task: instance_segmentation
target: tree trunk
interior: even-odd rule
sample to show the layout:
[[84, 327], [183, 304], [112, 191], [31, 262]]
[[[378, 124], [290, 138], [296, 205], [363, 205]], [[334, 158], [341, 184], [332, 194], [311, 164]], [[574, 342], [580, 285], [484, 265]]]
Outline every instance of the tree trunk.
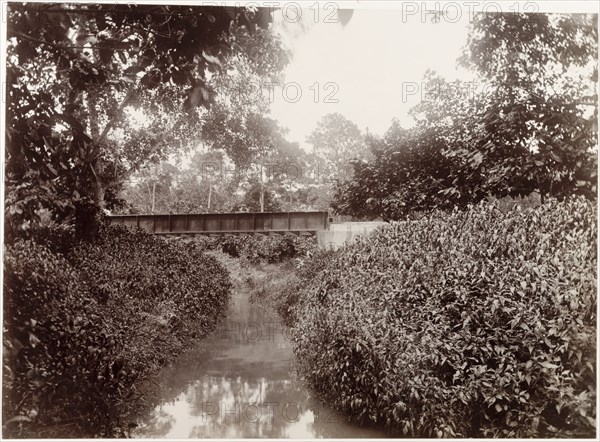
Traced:
[[94, 175], [93, 179], [89, 181], [87, 186], [89, 190], [84, 200], [75, 203], [75, 223], [76, 237], [84, 241], [91, 241], [95, 239], [101, 225], [104, 220], [103, 212], [105, 191], [105, 186], [100, 182], [96, 176], [91, 165]]
[[[97, 174], [95, 168], [99, 165], [97, 160], [93, 160], [89, 163], [89, 171], [85, 167], [82, 176], [78, 178], [77, 189], [83, 200], [75, 202], [75, 228], [77, 237], [85, 241], [91, 241], [97, 236], [101, 223], [105, 221], [103, 212], [105, 195], [107, 184]], [[85, 94], [89, 115], [89, 129], [91, 137], [94, 141], [91, 145], [91, 157], [98, 158], [101, 146], [118, 118], [111, 118], [100, 133], [98, 113], [96, 108], [97, 100], [96, 91], [89, 91]], [[120, 115], [135, 90], [135, 84], [131, 84], [126, 96], [120, 105], [116, 115]]]
[[[82, 199], [75, 202], [75, 225], [76, 237], [84, 241], [91, 241], [96, 237], [102, 221], [102, 209], [104, 205], [104, 199], [105, 187], [98, 178], [94, 166], [98, 166], [97, 161], [89, 162], [89, 169], [84, 168], [84, 172], [78, 179], [77, 189]], [[95, 140], [99, 137], [98, 118], [96, 106], [96, 96], [93, 92], [89, 92], [85, 95], [89, 116], [88, 124], [91, 136]], [[92, 145], [92, 152], [97, 145]]]
[[101, 212], [97, 206], [87, 203], [77, 203], [75, 208], [76, 220], [75, 226], [77, 238], [89, 242], [95, 238], [98, 232], [101, 222]]
[[260, 202], [260, 209], [261, 213], [264, 212], [265, 206], [265, 197], [264, 193], [265, 193], [264, 185], [263, 170], [263, 165], [261, 160], [260, 173], [260, 194], [259, 198]]
[[151, 214], [154, 214], [155, 208], [155, 194], [156, 182], [153, 183], [152, 194], [151, 210]]
[[260, 211], [263, 212], [265, 211], [264, 185], [261, 181], [260, 198]]
[[209, 213], [211, 209], [212, 191], [212, 183], [213, 182], [209, 183], [209, 190], [208, 201], [208, 205], [207, 209]]
[[147, 181], [145, 182], [148, 193], [148, 195], [150, 203], [149, 202], [150, 206], [151, 208], [152, 194], [152, 193], [149, 186], [148, 182]]
[[[78, 180], [77, 190], [82, 198], [75, 203], [75, 223], [76, 237], [84, 241], [93, 241], [96, 237], [101, 225], [105, 220], [103, 211], [104, 205], [104, 199], [107, 186], [97, 174], [96, 170], [99, 166], [99, 160], [93, 160], [88, 163], [89, 168], [84, 168], [82, 174]], [[99, 146], [105, 135], [100, 135], [97, 107], [97, 96], [95, 91], [88, 91], [85, 95], [89, 117], [88, 121], [91, 138], [95, 140], [90, 147], [92, 156], [97, 157]]]

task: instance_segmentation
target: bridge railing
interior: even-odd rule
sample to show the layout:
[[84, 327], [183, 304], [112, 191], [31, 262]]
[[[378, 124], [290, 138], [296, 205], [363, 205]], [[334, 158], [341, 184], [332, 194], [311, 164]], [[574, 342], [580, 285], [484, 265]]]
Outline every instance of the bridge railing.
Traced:
[[327, 211], [312, 211], [310, 212], [269, 212], [249, 213], [245, 212], [231, 213], [174, 214], [136, 215], [114, 215], [109, 217], [112, 223], [119, 223], [134, 227], [139, 227], [157, 234], [211, 234], [238, 233], [242, 234], [279, 233], [289, 232], [299, 234], [313, 234], [318, 231], [329, 229], [329, 216]]

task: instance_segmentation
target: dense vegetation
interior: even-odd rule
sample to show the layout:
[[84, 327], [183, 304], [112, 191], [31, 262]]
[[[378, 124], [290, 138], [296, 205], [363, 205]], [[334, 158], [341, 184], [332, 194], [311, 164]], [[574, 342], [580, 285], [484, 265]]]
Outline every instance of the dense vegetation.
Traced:
[[[239, 33], [250, 45], [254, 40], [249, 34], [260, 33], [269, 26], [270, 12], [264, 9], [207, 6], [26, 3], [11, 3], [7, 8], [7, 128], [6, 134], [7, 236], [27, 234], [29, 226], [39, 220], [38, 210], [43, 207], [51, 211], [57, 221], [74, 215], [79, 235], [94, 237], [100, 211], [115, 204], [118, 190], [130, 175], [150, 162], [156, 162], [197, 140], [200, 114], [214, 98], [206, 80], [220, 73], [225, 56], [246, 51], [243, 42], [234, 46], [223, 41], [227, 33]], [[134, 109], [145, 117], [142, 126], [127, 115]], [[271, 39], [273, 48], [279, 48], [277, 40]], [[264, 63], [257, 68], [270, 69]]]
[[[273, 301], [294, 331], [297, 354], [308, 383], [327, 400], [361, 420], [380, 422], [406, 436], [591, 436], [595, 430], [596, 216], [591, 202], [597, 194], [597, 15], [537, 14], [476, 14], [461, 62], [486, 83], [482, 91], [460, 81], [450, 83], [430, 71], [423, 80], [428, 94], [411, 112], [416, 125], [407, 131], [395, 120], [386, 135], [363, 137], [359, 128], [340, 114], [325, 115], [308, 139], [315, 152], [307, 153], [286, 139], [286, 130], [269, 117], [269, 101], [254, 85], [277, 79], [290, 59], [281, 39], [269, 31], [270, 12], [265, 9], [206, 6], [12, 3], [7, 7], [7, 99], [4, 291], [3, 416], [5, 436], [52, 436], [111, 435], [135, 409], [139, 383], [192, 340], [210, 331], [226, 307], [230, 283], [223, 268], [201, 250], [218, 249], [246, 264], [267, 263], [253, 288], [255, 295]], [[327, 209], [338, 179], [333, 206], [338, 213], [362, 218], [407, 219], [338, 251], [315, 254], [313, 240], [297, 237], [240, 237], [167, 241], [142, 232], [101, 225], [103, 210], [188, 213], [205, 211]], [[476, 204], [497, 197], [529, 197], [540, 194], [540, 207], [503, 211], [500, 205]], [[210, 151], [198, 151], [186, 170], [164, 163], [170, 155], [190, 152], [200, 140]], [[268, 272], [293, 270], [288, 258], [298, 258], [299, 273], [275, 279]], [[284, 297], [269, 295], [289, 284]]]
[[139, 384], [151, 373], [166, 363], [192, 339], [201, 337], [213, 329], [228, 304], [230, 283], [227, 273], [214, 258], [207, 256], [194, 244], [171, 243], [141, 231], [133, 232], [118, 226], [102, 228], [95, 243], [75, 242], [69, 229], [61, 228], [37, 232], [38, 242], [31, 240], [18, 241], [6, 247], [4, 275], [4, 361], [3, 418], [6, 435], [19, 436], [58, 437], [108, 435], [139, 407]]
[[[126, 203], [117, 209], [123, 213], [190, 213], [239, 211], [243, 207], [252, 212], [267, 211], [327, 210], [333, 195], [333, 181], [350, 175], [352, 158], [369, 155], [361, 134], [354, 123], [337, 114], [328, 114], [324, 116], [308, 140], [314, 147], [312, 152], [307, 152], [296, 142], [287, 142], [285, 130], [273, 121], [253, 116], [257, 119], [252, 130], [242, 123], [241, 108], [250, 115], [260, 112], [254, 108], [259, 100], [252, 95], [244, 100], [254, 104], [239, 103], [223, 117], [224, 110], [214, 106], [211, 111], [220, 114], [210, 116], [211, 120], [205, 127], [207, 134], [213, 141], [209, 148], [197, 150], [188, 164], [176, 164], [172, 161], [146, 167], [135, 175], [135, 180], [125, 185], [120, 195]], [[231, 101], [230, 90], [220, 84], [222, 99]], [[234, 146], [239, 146], [241, 153], [234, 164]], [[225, 137], [229, 125], [235, 128], [235, 132]], [[237, 81], [243, 84], [250, 82], [246, 77]], [[233, 98], [240, 99], [240, 94], [235, 94]], [[235, 90], [243, 89], [240, 84]]]
[[415, 212], [464, 207], [491, 197], [523, 197], [537, 191], [543, 202], [547, 195], [561, 199], [574, 194], [594, 198], [597, 192], [598, 46], [598, 17], [594, 14], [503, 14], [475, 14], [460, 63], [477, 75], [474, 82], [448, 81], [433, 72], [427, 72], [421, 86], [421, 100], [410, 112], [416, 124], [410, 129], [403, 129], [396, 120], [383, 137], [370, 137], [368, 143], [373, 155], [372, 161], [354, 161], [354, 176], [337, 186], [333, 204], [338, 213], [366, 218], [403, 219]]
[[[25, 3], [7, 5], [7, 98], [4, 293], [3, 423], [6, 436], [55, 436], [110, 435], [135, 407], [140, 382], [195, 337], [201, 337], [214, 327], [228, 300], [229, 282], [222, 267], [201, 252], [200, 245], [166, 241], [143, 234], [101, 225], [106, 210], [176, 211], [233, 210], [243, 204], [252, 209], [277, 208], [270, 196], [289, 186], [286, 170], [268, 171], [266, 163], [293, 161], [299, 148], [283, 139], [284, 130], [268, 117], [268, 104], [259, 92], [246, 87], [279, 77], [290, 57], [280, 38], [269, 30], [272, 10], [255, 7]], [[249, 260], [279, 260], [302, 253], [304, 241], [266, 239], [257, 244], [242, 239], [228, 250]], [[160, 162], [195, 148], [199, 139], [214, 151], [200, 153], [193, 163], [198, 168], [187, 174], [166, 173]], [[234, 162], [238, 169], [231, 182], [204, 165]], [[239, 174], [248, 177], [246, 195], [238, 201], [225, 195], [235, 193]], [[141, 185], [120, 193], [132, 176]], [[277, 180], [277, 188], [265, 186], [266, 175]], [[233, 141], [218, 152], [219, 141]], [[260, 173], [252, 169], [260, 161]], [[160, 206], [167, 200], [175, 205]]]
[[207, 250], [216, 250], [221, 251], [235, 258], [241, 258], [246, 264], [277, 263], [297, 258], [300, 259], [308, 257], [315, 253], [317, 248], [316, 237], [273, 235], [271, 236], [245, 236], [205, 237], [194, 238], [191, 242], [196, 244]]
[[212, 329], [227, 304], [229, 284], [225, 271], [194, 244], [172, 243], [137, 232], [102, 226], [103, 214], [125, 204], [117, 195], [130, 176], [175, 154], [181, 154], [198, 141], [201, 118], [215, 102], [215, 86], [229, 78], [232, 64], [238, 63], [254, 80], [277, 75], [289, 60], [280, 40], [269, 31], [270, 10], [259, 8], [205, 6], [12, 3], [7, 6], [7, 98], [4, 293], [3, 421], [7, 436], [56, 436], [109, 435], [133, 407], [140, 380], [164, 363], [194, 337], [201, 337]]
[[468, 210], [434, 214], [416, 221], [399, 222], [381, 229], [368, 238], [316, 258], [303, 269], [297, 282], [287, 291], [288, 319], [292, 324], [296, 355], [307, 383], [326, 400], [360, 420], [380, 422], [398, 434], [422, 437], [591, 437], [595, 434], [596, 396], [596, 269], [597, 219], [594, 205], [582, 198], [564, 202], [553, 201], [535, 208], [501, 211], [493, 204], [483, 203]]

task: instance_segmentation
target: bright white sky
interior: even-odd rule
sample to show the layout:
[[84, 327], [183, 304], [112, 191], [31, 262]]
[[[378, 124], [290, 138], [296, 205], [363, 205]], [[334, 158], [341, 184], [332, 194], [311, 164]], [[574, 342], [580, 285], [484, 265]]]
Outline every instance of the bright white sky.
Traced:
[[[339, 23], [323, 23], [323, 15], [328, 11], [321, 11], [321, 19], [303, 34], [291, 37], [289, 41], [294, 53], [293, 60], [284, 72], [286, 84], [294, 82], [300, 87], [287, 86], [288, 100], [284, 99], [282, 88], [276, 88], [272, 105], [272, 116], [289, 129], [288, 140], [299, 142], [302, 147], [310, 149], [306, 139], [324, 114], [338, 112], [357, 124], [363, 133], [367, 127], [371, 133], [382, 134], [390, 125], [392, 118], [397, 117], [405, 128], [411, 126], [407, 111], [420, 100], [421, 82], [426, 69], [432, 69], [449, 80], [471, 78], [470, 74], [457, 66], [457, 60], [466, 41], [468, 29], [468, 18], [467, 14], [455, 24], [443, 19], [437, 23], [432, 23], [418, 15], [408, 16], [399, 9], [377, 10], [356, 9], [349, 23], [344, 27]], [[298, 34], [299, 25], [281, 21], [278, 25], [286, 36]], [[304, 9], [301, 18], [307, 23], [314, 22], [314, 10]], [[319, 95], [315, 104], [316, 93], [313, 84], [319, 82]], [[301, 89], [302, 97], [294, 103], [297, 91]], [[328, 95], [338, 103], [325, 102]]]
[[[289, 129], [288, 140], [298, 142], [305, 150], [312, 150], [306, 139], [325, 114], [337, 112], [356, 123], [363, 133], [368, 129], [370, 133], [383, 134], [395, 116], [406, 129], [413, 124], [407, 112], [421, 100], [423, 76], [429, 68], [448, 80], [478, 81], [474, 74], [459, 67], [457, 61], [467, 41], [470, 17], [474, 10], [468, 4], [477, 3], [476, 11], [499, 12], [500, 8], [506, 12], [596, 12], [596, 1], [478, 2], [377, 2], [320, 2], [319, 19], [315, 21], [315, 9], [303, 9], [289, 8], [284, 19], [283, 2], [265, 2], [264, 6], [278, 4], [273, 14], [275, 27], [293, 53], [293, 59], [284, 72], [285, 79], [283, 84], [273, 89], [272, 116]], [[345, 27], [338, 22], [325, 22], [328, 16], [337, 19], [337, 15], [331, 15], [333, 4], [354, 8], [352, 18]], [[427, 11], [436, 8], [447, 13], [435, 23]], [[316, 4], [311, 2], [302, 3], [302, 7]], [[302, 11], [297, 23], [297, 11]]]
[[[412, 125], [407, 111], [419, 101], [422, 90], [421, 83], [427, 68], [450, 80], [478, 81], [474, 74], [457, 66], [457, 60], [466, 44], [471, 15], [474, 11], [495, 12], [585, 12], [598, 13], [598, 1], [555, 1], [539, 0], [502, 2], [488, 1], [385, 2], [377, 1], [338, 2], [320, 3], [319, 19], [315, 20], [315, 9], [302, 9], [301, 21], [309, 29], [303, 34], [300, 23], [292, 23], [297, 16], [293, 8], [288, 9], [285, 21], [283, 10], [274, 11], [275, 25], [286, 38], [294, 52], [294, 59], [284, 72], [289, 100], [283, 99], [282, 88], [276, 88], [272, 105], [272, 116], [289, 129], [288, 140], [299, 142], [302, 148], [311, 149], [306, 139], [323, 115], [337, 111], [358, 125], [363, 132], [368, 128], [371, 133], [382, 134], [390, 125], [392, 118], [397, 117], [404, 128]], [[339, 23], [326, 23], [325, 18], [331, 11], [327, 5], [356, 8], [350, 22], [344, 27]], [[433, 23], [426, 11], [436, 9], [447, 13], [437, 23]], [[325, 97], [331, 92], [338, 103], [325, 103]], [[319, 82], [317, 104], [314, 85]], [[301, 90], [302, 96], [294, 103], [297, 91]], [[302, 4], [307, 6], [316, 3], [312, 1]]]

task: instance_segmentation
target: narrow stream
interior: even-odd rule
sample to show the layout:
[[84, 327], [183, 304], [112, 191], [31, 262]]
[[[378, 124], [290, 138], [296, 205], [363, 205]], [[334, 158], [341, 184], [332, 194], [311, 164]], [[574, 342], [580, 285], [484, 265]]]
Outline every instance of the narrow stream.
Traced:
[[276, 314], [268, 308], [250, 303], [247, 293], [234, 293], [227, 317], [217, 331], [195, 348], [182, 355], [159, 378], [159, 401], [151, 416], [136, 429], [134, 437], [151, 438], [319, 438], [386, 437], [383, 431], [348, 423], [345, 416], [335, 412], [312, 399], [295, 378], [292, 344]]

